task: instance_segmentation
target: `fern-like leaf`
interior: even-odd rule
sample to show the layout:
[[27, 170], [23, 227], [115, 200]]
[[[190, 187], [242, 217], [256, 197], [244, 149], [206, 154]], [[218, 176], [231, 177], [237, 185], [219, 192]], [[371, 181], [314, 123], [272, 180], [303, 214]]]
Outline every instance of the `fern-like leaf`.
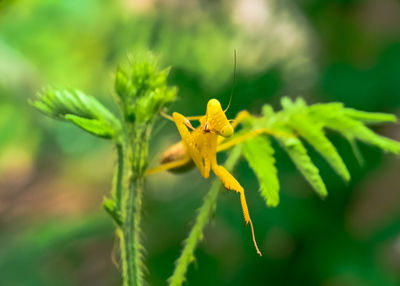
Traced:
[[327, 104], [325, 105], [319, 104], [310, 107], [310, 114], [324, 126], [340, 133], [351, 142], [355, 140], [363, 141], [365, 143], [377, 146], [383, 150], [396, 154], [400, 154], [400, 143], [396, 141], [377, 134], [367, 127], [364, 122], [372, 123], [387, 122], [391, 122], [396, 121], [396, 117], [390, 114], [364, 112], [348, 108], [344, 108], [342, 104]]
[[319, 195], [322, 197], [326, 197], [327, 193], [326, 187], [319, 173], [319, 169], [314, 165], [311, 159], [307, 153], [306, 149], [302, 143], [298, 138], [292, 137], [294, 138], [279, 138], [279, 141], [282, 147], [287, 153], [298, 169], [303, 175], [317, 193]]
[[121, 123], [114, 115], [95, 98], [84, 93], [78, 90], [63, 90], [49, 89], [39, 95], [39, 98], [30, 103], [40, 111], [51, 117], [62, 120], [66, 120], [73, 123], [88, 132], [94, 135], [105, 138], [112, 138], [117, 140], [121, 134]]
[[243, 145], [243, 154], [251, 167], [255, 173], [258, 179], [260, 187], [260, 193], [265, 200], [268, 207], [276, 207], [279, 203], [279, 182], [275, 165], [274, 151], [268, 138], [264, 136], [259, 136], [249, 140], [245, 141]]
[[309, 143], [322, 155], [337, 173], [339, 175], [346, 181], [350, 181], [350, 174], [344, 162], [334, 146], [325, 135], [323, 129], [323, 124], [310, 116], [308, 112], [308, 107], [302, 99], [298, 99], [294, 104], [289, 98], [284, 98], [282, 101], [283, 108], [289, 112], [289, 120], [288, 124], [295, 130]]

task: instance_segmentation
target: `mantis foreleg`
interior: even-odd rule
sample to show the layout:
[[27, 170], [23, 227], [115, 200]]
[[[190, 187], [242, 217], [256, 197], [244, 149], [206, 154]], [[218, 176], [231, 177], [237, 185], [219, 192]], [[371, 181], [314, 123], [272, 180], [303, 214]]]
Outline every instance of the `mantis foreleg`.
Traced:
[[[186, 150], [204, 178], [208, 178], [209, 174], [209, 168], [205, 168], [202, 157], [199, 150], [196, 142], [188, 128], [192, 128], [190, 124], [190, 121], [181, 114], [174, 112], [172, 118], [176, 125], [182, 139], [183, 144]], [[197, 130], [192, 131], [195, 132], [202, 132]]]

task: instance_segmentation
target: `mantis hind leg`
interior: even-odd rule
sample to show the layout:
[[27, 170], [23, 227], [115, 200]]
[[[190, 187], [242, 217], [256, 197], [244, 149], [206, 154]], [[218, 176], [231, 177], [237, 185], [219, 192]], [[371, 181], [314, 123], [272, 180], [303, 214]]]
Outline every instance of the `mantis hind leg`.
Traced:
[[219, 177], [223, 184], [226, 189], [235, 191], [239, 193], [240, 194], [240, 198], [245, 224], [246, 226], [249, 222], [250, 223], [252, 234], [253, 242], [257, 252], [261, 257], [261, 253], [258, 247], [257, 243], [255, 239], [254, 230], [253, 226], [249, 213], [245, 196], [243, 187], [240, 184], [223, 166], [215, 165], [214, 164], [213, 169], [214, 173]]
[[170, 170], [177, 169], [184, 166], [189, 164], [191, 160], [192, 159], [188, 156], [185, 157], [179, 160], [166, 163], [160, 165], [154, 168], [153, 168], [146, 170], [145, 174], [146, 176], [149, 175], [160, 172]]

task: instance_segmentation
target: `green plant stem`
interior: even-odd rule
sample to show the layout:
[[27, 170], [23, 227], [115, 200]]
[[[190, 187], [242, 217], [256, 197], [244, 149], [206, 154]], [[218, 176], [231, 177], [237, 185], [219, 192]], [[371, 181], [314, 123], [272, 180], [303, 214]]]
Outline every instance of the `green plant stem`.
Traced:
[[117, 154], [117, 162], [116, 175], [115, 190], [114, 197], [116, 204], [117, 210], [120, 211], [122, 206], [121, 207], [122, 195], [123, 182], [124, 168], [124, 149], [123, 144], [119, 143], [116, 144]]
[[122, 259], [123, 277], [123, 286], [137, 286], [142, 285], [143, 273], [141, 265], [142, 255], [141, 251], [143, 247], [141, 246], [140, 239], [140, 228], [142, 196], [142, 180], [135, 180], [131, 185], [125, 211], [126, 211], [126, 219], [123, 228], [123, 236], [121, 242]]
[[[132, 133], [129, 134], [131, 145], [131, 164], [132, 168], [128, 175], [129, 177], [129, 186], [123, 193], [122, 205], [123, 223], [120, 235], [121, 258], [122, 260], [123, 286], [139, 286], [143, 285], [144, 276], [143, 251], [143, 247], [141, 243], [141, 229], [140, 225], [141, 221], [142, 202], [144, 179], [144, 174], [148, 153], [149, 127], [143, 126], [135, 126]], [[125, 155], [125, 159], [129, 158], [129, 155]]]
[[[186, 240], [182, 253], [176, 262], [176, 266], [172, 275], [169, 279], [169, 286], [181, 286], [185, 280], [187, 270], [190, 263], [194, 261], [194, 252], [198, 244], [203, 239], [203, 232], [204, 228], [209, 221], [215, 210], [218, 195], [221, 188], [221, 184], [220, 180], [215, 179], [198, 212], [195, 223], [192, 228]], [[238, 144], [231, 152], [225, 164], [226, 170], [231, 171], [239, 160], [241, 153], [241, 148]]]

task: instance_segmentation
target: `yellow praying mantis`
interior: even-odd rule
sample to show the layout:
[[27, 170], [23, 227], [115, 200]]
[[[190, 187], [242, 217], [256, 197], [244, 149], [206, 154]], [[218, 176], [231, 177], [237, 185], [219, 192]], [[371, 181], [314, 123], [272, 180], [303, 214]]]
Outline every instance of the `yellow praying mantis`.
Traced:
[[[216, 153], [225, 150], [251, 137], [263, 133], [270, 131], [262, 129], [249, 132], [224, 143], [224, 139], [232, 136], [234, 132], [234, 128], [244, 119], [251, 115], [246, 111], [241, 111], [233, 121], [228, 120], [220, 103], [217, 99], [210, 99], [207, 105], [206, 114], [203, 116], [186, 117], [179, 113], [175, 112], [170, 116], [164, 114], [162, 115], [174, 122], [180, 134], [182, 140], [165, 151], [161, 159], [161, 165], [155, 168], [147, 170], [146, 175], [168, 170], [174, 171], [190, 166], [193, 162], [204, 178], [208, 178], [211, 170], [217, 175], [226, 189], [235, 191], [240, 194], [240, 200], [243, 214], [246, 226], [250, 223], [253, 241], [257, 253], [261, 256], [261, 253], [257, 245], [255, 238], [253, 225], [249, 213], [243, 188], [237, 180], [222, 166], [217, 164]], [[190, 121], [199, 121], [200, 125], [196, 128], [193, 127]]]
[[[239, 112], [234, 120], [228, 120], [225, 113], [229, 107], [233, 92], [233, 88], [227, 109], [223, 110], [220, 103], [217, 99], [210, 99], [207, 104], [206, 113], [204, 116], [194, 116], [186, 117], [179, 113], [175, 112], [170, 116], [161, 112], [161, 115], [175, 123], [182, 140], [166, 150], [161, 157], [161, 166], [146, 170], [146, 175], [152, 174], [163, 171], [184, 171], [196, 166], [204, 178], [208, 178], [211, 170], [219, 178], [226, 189], [234, 191], [240, 194], [240, 200], [246, 227], [250, 223], [253, 242], [258, 255], [262, 255], [258, 247], [255, 237], [253, 225], [250, 216], [245, 196], [244, 189], [236, 179], [222, 166], [218, 165], [216, 155], [218, 152], [226, 150], [252, 137], [265, 133], [273, 134], [286, 137], [286, 134], [279, 134], [267, 129], [260, 129], [249, 131], [228, 141], [225, 140], [234, 134], [234, 130], [242, 121], [252, 116], [246, 111]], [[236, 68], [236, 51], [234, 51], [234, 73], [233, 86], [235, 82]], [[196, 128], [192, 126], [191, 121], [199, 121], [200, 125]]]

